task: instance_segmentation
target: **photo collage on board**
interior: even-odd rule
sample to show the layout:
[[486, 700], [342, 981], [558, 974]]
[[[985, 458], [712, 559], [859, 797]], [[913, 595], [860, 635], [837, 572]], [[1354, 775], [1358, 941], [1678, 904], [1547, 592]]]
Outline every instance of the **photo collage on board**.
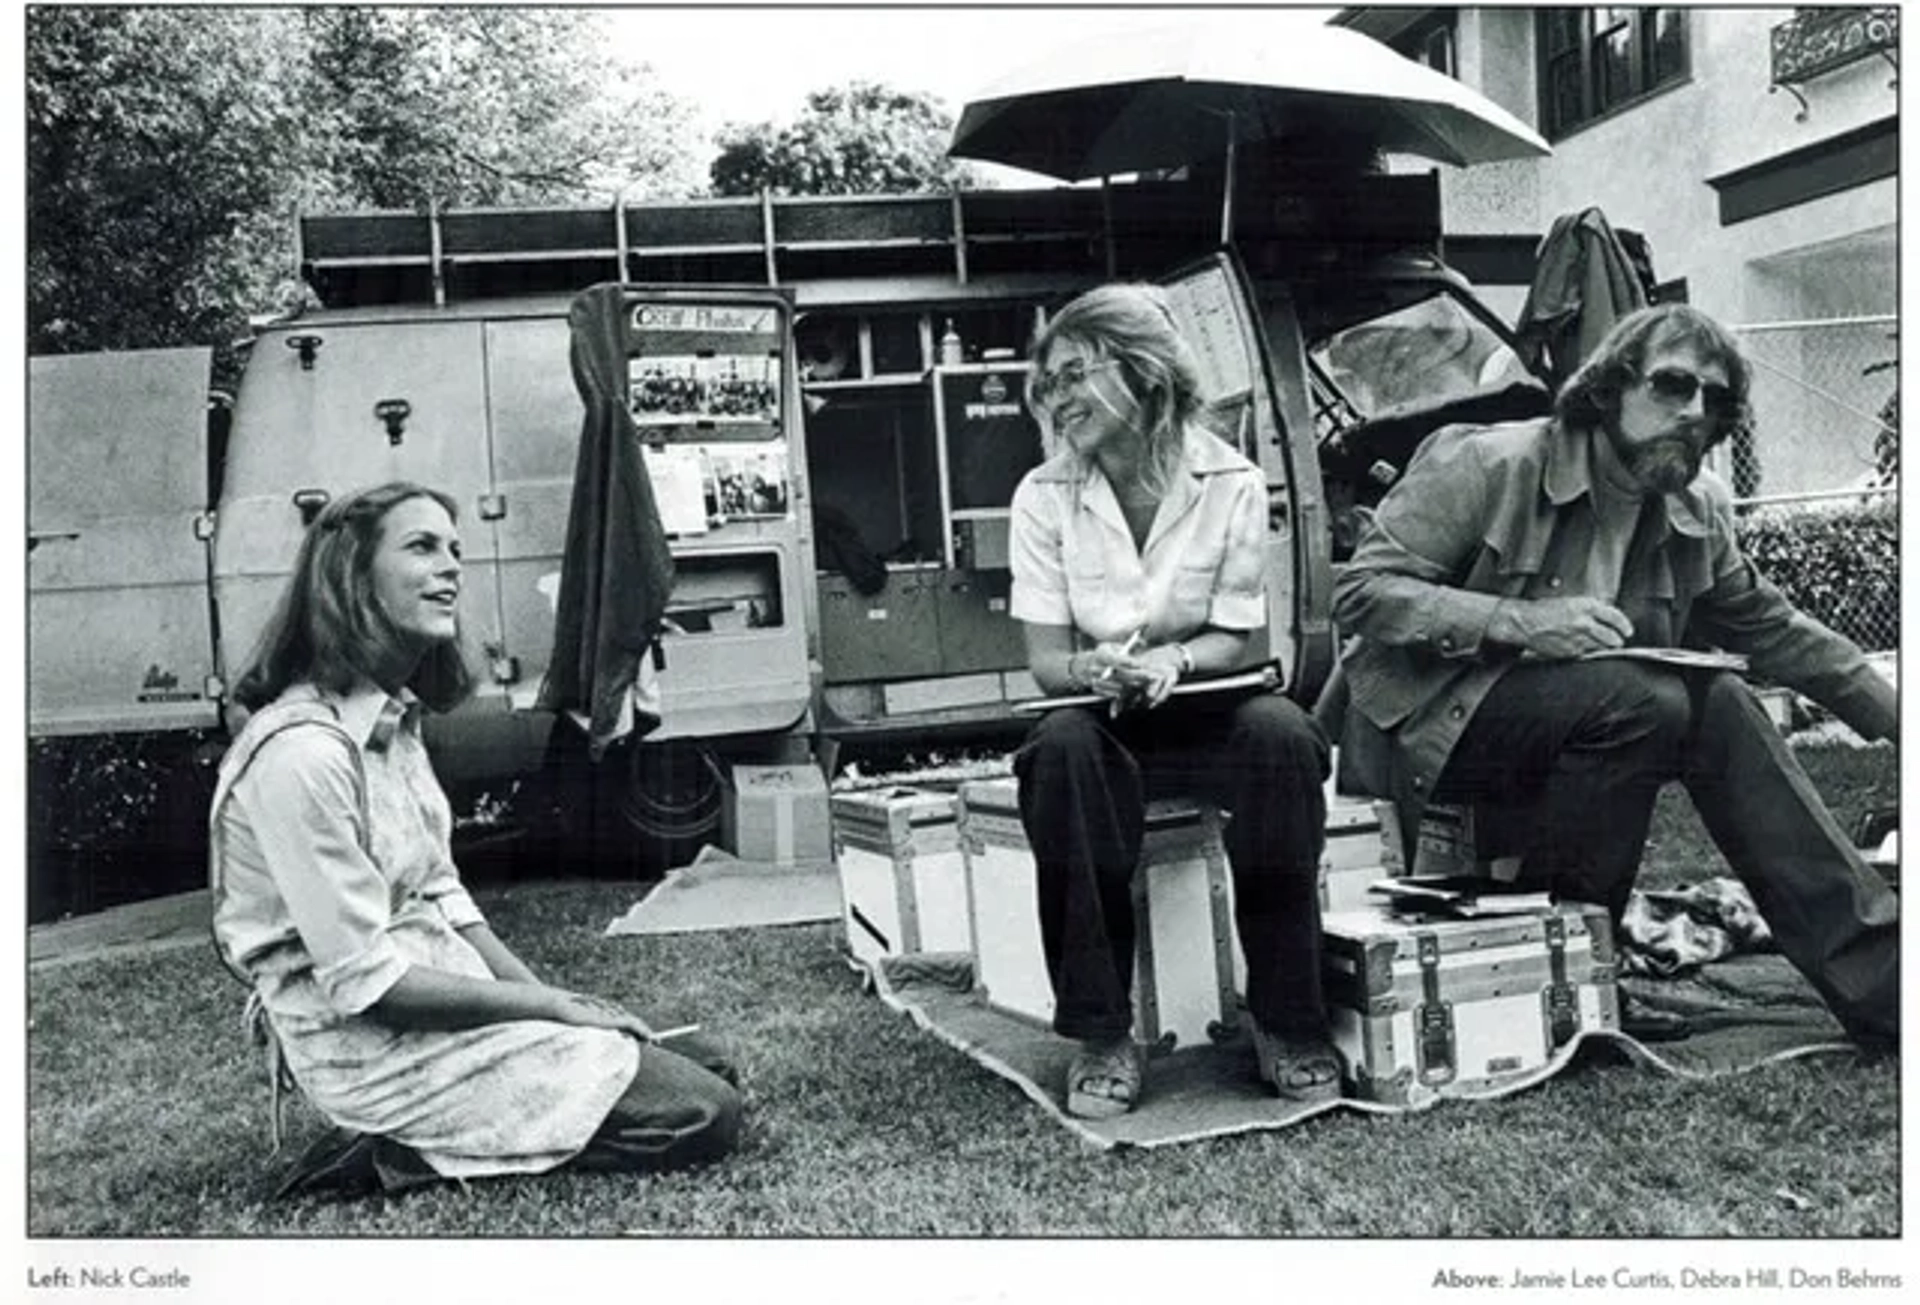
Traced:
[[[700, 534], [729, 520], [786, 515], [790, 497], [785, 440], [778, 431], [780, 367], [777, 357], [703, 353], [635, 358], [629, 378], [629, 404], [667, 534]], [[772, 428], [765, 438], [757, 436], [761, 427]]]

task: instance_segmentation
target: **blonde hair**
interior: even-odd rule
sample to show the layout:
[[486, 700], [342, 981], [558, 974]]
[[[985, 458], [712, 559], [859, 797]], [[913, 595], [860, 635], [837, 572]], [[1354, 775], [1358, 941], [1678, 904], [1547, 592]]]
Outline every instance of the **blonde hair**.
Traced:
[[1140, 473], [1143, 484], [1157, 494], [1165, 494], [1181, 464], [1185, 433], [1204, 408], [1198, 367], [1193, 351], [1179, 331], [1164, 293], [1157, 287], [1137, 282], [1106, 285], [1082, 294], [1059, 311], [1035, 337], [1029, 354], [1034, 363], [1027, 382], [1028, 407], [1038, 415], [1051, 447], [1052, 433], [1044, 405], [1035, 402], [1034, 390], [1049, 351], [1060, 341], [1076, 341], [1097, 357], [1116, 361], [1126, 386], [1141, 409], [1146, 456]]

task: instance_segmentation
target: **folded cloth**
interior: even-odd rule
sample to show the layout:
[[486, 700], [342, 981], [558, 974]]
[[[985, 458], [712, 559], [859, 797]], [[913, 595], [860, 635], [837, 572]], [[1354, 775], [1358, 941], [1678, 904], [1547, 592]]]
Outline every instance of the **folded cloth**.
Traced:
[[1771, 950], [1773, 942], [1771, 932], [1743, 884], [1724, 875], [1673, 891], [1632, 891], [1621, 922], [1619, 942], [1625, 973], [1669, 978], [1736, 953]]

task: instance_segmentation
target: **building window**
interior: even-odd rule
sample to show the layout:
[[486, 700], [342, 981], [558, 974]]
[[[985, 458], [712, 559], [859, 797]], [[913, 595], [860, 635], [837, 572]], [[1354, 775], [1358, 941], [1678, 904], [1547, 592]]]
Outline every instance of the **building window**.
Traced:
[[1456, 11], [1447, 9], [1436, 12], [1407, 28], [1389, 42], [1392, 49], [1406, 57], [1451, 77], [1458, 76], [1455, 41]]
[[1554, 140], [1688, 75], [1686, 11], [1672, 7], [1551, 8], [1539, 10], [1536, 20], [1541, 66], [1541, 116], [1547, 137]]

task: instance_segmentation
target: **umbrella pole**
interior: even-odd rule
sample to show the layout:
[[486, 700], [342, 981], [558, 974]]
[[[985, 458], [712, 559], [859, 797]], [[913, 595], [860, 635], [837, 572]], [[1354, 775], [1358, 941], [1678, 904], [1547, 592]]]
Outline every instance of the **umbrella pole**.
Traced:
[[1233, 224], [1233, 195], [1235, 183], [1237, 138], [1235, 113], [1230, 110], [1226, 112], [1227, 124], [1227, 143], [1225, 161], [1225, 177], [1223, 192], [1220, 242], [1224, 246], [1231, 244]]
[[1101, 179], [1101, 199], [1104, 253], [1107, 279], [1112, 280], [1117, 278], [1117, 256], [1113, 228], [1112, 199], [1109, 176], [1103, 175]]

